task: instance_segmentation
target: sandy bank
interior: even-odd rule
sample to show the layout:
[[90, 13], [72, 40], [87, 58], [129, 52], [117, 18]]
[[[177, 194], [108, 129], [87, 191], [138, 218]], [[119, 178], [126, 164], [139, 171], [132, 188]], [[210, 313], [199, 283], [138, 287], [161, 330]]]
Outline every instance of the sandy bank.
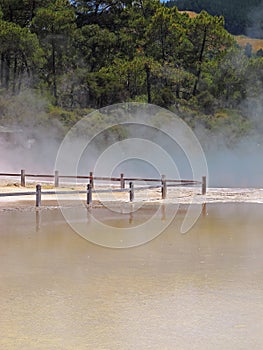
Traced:
[[[164, 202], [165, 203], [172, 203], [187, 204], [194, 203], [198, 204], [207, 203], [228, 203], [233, 202], [256, 203], [263, 203], [263, 189], [253, 188], [207, 188], [207, 195], [201, 195], [201, 191], [200, 187], [168, 187], [167, 195], [167, 199], [161, 201], [161, 193], [160, 189], [146, 189], [135, 192], [135, 202], [156, 203]], [[55, 189], [52, 184], [42, 184], [42, 206], [47, 206], [51, 205], [57, 206], [63, 204], [76, 205], [85, 202], [86, 195], [59, 195], [59, 204], [55, 195], [44, 194], [46, 191]], [[34, 206], [35, 200], [35, 196], [22, 196], [4, 197], [0, 197], [0, 208], [19, 207]], [[0, 193], [28, 192], [35, 191], [36, 182], [28, 183], [26, 188], [19, 185], [19, 182], [11, 181], [7, 179], [1, 179], [0, 186]], [[123, 193], [107, 193], [93, 194], [93, 200], [95, 204], [106, 202], [128, 202], [129, 198], [129, 194], [125, 192]], [[85, 185], [69, 185], [64, 184], [57, 190], [62, 191], [85, 190]], [[95, 187], [98, 189], [103, 187]]]

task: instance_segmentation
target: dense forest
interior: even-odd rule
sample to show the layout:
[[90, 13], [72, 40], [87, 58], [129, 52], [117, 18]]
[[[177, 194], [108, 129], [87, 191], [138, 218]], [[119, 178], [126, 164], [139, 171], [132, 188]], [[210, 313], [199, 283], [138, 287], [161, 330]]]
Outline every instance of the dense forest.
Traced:
[[198, 13], [205, 9], [209, 14], [223, 16], [225, 20], [225, 26], [228, 31], [233, 34], [238, 35], [242, 34], [251, 36], [257, 38], [263, 38], [263, 6], [261, 0], [249, 0], [251, 1], [243, 0], [197, 0], [171, 0], [166, 2], [166, 7], [172, 7], [176, 6], [179, 10], [190, 10]]
[[[262, 50], [253, 53], [249, 45], [244, 49], [238, 46], [234, 38], [225, 28], [225, 22], [223, 16], [214, 16], [203, 10], [194, 19], [178, 11], [177, 7], [169, 7], [157, 0], [124, 1], [118, 0], [101, 1], [37, 0], [0, 0], [0, 124], [9, 123], [23, 119], [23, 107], [25, 103], [35, 105], [33, 119], [44, 111], [50, 118], [57, 119], [69, 126], [89, 110], [120, 102], [131, 101], [148, 102], [174, 110], [193, 126], [198, 119], [208, 128], [215, 129], [224, 125], [235, 130], [236, 135], [245, 133], [250, 127], [250, 106], [262, 106], [263, 76], [263, 59]], [[48, 100], [42, 105], [37, 101]], [[259, 107], [255, 113], [261, 113]]]

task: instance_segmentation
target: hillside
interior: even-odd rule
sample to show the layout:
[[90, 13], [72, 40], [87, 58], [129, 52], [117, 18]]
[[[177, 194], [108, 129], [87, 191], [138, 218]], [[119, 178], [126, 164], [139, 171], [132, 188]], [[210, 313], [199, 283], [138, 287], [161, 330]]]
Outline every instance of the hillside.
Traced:
[[248, 43], [249, 44], [252, 46], [252, 51], [255, 53], [261, 49], [263, 50], [263, 39], [256, 39], [241, 35], [239, 36], [234, 36], [237, 42], [241, 47], [245, 47]]
[[179, 13], [187, 13], [191, 19], [192, 18], [193, 18], [197, 16], [198, 14], [196, 12], [192, 11], [184, 10], [186, 11], [179, 11]]
[[[250, 44], [252, 47], [252, 52], [255, 53], [261, 49], [263, 50], [263, 39], [257, 39], [253, 38], [243, 35], [233, 35], [233, 36], [237, 42], [241, 47], [246, 47], [247, 44]], [[183, 11], [181, 9], [180, 13], [186, 13], [188, 14], [190, 18], [194, 18], [198, 15], [196, 12], [192, 11], [187, 11], [189, 10]]]
[[199, 13], [203, 10], [214, 16], [223, 16], [225, 20], [225, 27], [232, 35], [247, 35], [254, 38], [263, 39], [263, 4], [261, 0], [234, 0], [230, 1], [226, 0], [201, 0], [197, 1], [193, 0], [171, 0], [165, 2], [165, 5], [170, 8], [176, 6], [180, 10], [185, 10], [192, 11]]

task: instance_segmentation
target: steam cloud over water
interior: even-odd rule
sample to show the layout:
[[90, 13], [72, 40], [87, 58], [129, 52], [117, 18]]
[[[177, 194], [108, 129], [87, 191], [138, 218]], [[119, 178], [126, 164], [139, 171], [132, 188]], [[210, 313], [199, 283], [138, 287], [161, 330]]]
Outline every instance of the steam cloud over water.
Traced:
[[233, 149], [229, 149], [227, 146], [223, 145], [217, 148], [216, 145], [211, 142], [211, 147], [206, 147], [205, 152], [208, 165], [210, 182], [208, 183], [212, 187], [254, 187], [263, 188], [263, 161], [262, 157], [263, 153], [263, 145], [256, 139], [250, 141], [246, 140], [243, 140], [236, 145]]
[[30, 130], [21, 126], [22, 127], [11, 128], [7, 129], [11, 132], [0, 134], [0, 142], [1, 172], [12, 172], [19, 173], [21, 169], [25, 169], [29, 172], [44, 172], [49, 173], [53, 171], [57, 152], [59, 147], [60, 141], [56, 134], [56, 130], [51, 130], [48, 128], [35, 128]]
[[[263, 145], [260, 136], [255, 134], [244, 138], [229, 146], [229, 135], [211, 135], [205, 130], [198, 128], [196, 134], [204, 150], [208, 165], [210, 187], [263, 187]], [[1, 172], [15, 172], [19, 173], [21, 169], [26, 169], [26, 173], [37, 172], [50, 174], [54, 172], [56, 159], [62, 139], [61, 128], [52, 126], [25, 128], [22, 124], [12, 129], [17, 131], [8, 136], [1, 135], [1, 146], [0, 150], [1, 164]], [[125, 138], [137, 137], [155, 143], [171, 156], [178, 170], [181, 179], [188, 179], [192, 178], [191, 166], [183, 150], [172, 140], [157, 129], [156, 130], [140, 125], [133, 125], [124, 129]], [[117, 176], [123, 171], [126, 176], [151, 177], [157, 177], [164, 173], [169, 177], [179, 177], [173, 170], [169, 171], [169, 166], [164, 165], [164, 171], [157, 168], [145, 159], [133, 159], [122, 160], [115, 159], [116, 166], [112, 169], [100, 169], [100, 174], [95, 175], [108, 176], [112, 175]], [[119, 142], [114, 133], [105, 135], [103, 133], [93, 139], [79, 156], [78, 174], [86, 175], [93, 170], [100, 155], [108, 147]], [[85, 144], [86, 140], [85, 135], [72, 140], [69, 152], [73, 153], [81, 144]], [[152, 153], [152, 147], [148, 141], [144, 152]], [[124, 145], [119, 143], [119, 152], [126, 152]], [[69, 153], [68, 162], [68, 174], [70, 174], [70, 157]], [[257, 116], [261, 115], [257, 111]]]
[[20, 95], [13, 97], [8, 97], [6, 102], [1, 95], [1, 104], [3, 115], [0, 115], [0, 172], [20, 172], [21, 169], [25, 169], [28, 172], [36, 172], [41, 171], [49, 172], [53, 171], [56, 154], [63, 136], [64, 132], [62, 124], [56, 119], [49, 118], [47, 112], [49, 107], [46, 99], [35, 95], [33, 91], [29, 90], [20, 93]]

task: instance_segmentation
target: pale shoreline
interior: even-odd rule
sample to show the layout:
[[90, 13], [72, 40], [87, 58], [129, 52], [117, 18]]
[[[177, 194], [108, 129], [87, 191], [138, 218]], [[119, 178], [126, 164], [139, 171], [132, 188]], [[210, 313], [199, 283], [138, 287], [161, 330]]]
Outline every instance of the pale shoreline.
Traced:
[[[263, 189], [255, 188], [208, 188], [206, 195], [201, 195], [201, 187], [194, 187], [182, 186], [180, 187], [168, 187], [167, 192], [167, 198], [162, 201], [160, 188], [156, 189], [150, 189], [135, 191], [135, 195], [134, 202], [139, 202], [147, 204], [158, 204], [162, 203], [169, 204], [193, 204], [216, 203], [254, 203], [263, 204]], [[44, 191], [54, 190], [53, 184], [44, 183], [42, 186], [43, 193], [42, 198], [42, 207], [48, 206], [75, 205], [85, 202], [85, 195], [60, 195], [58, 201], [55, 195], [45, 195]], [[20, 196], [0, 197], [0, 209], [27, 207], [33, 207], [35, 204], [35, 195], [30, 195], [24, 196]], [[35, 192], [36, 182], [29, 183], [26, 187], [20, 187], [19, 182], [11, 181], [8, 179], [1, 179], [0, 184], [0, 193], [29, 192]], [[93, 199], [94, 205], [103, 204], [105, 202], [127, 203], [129, 200], [129, 194], [126, 192], [122, 193], [113, 193], [93, 194]], [[72, 185], [66, 184], [61, 184], [57, 191], [68, 190], [85, 190], [85, 184]]]

